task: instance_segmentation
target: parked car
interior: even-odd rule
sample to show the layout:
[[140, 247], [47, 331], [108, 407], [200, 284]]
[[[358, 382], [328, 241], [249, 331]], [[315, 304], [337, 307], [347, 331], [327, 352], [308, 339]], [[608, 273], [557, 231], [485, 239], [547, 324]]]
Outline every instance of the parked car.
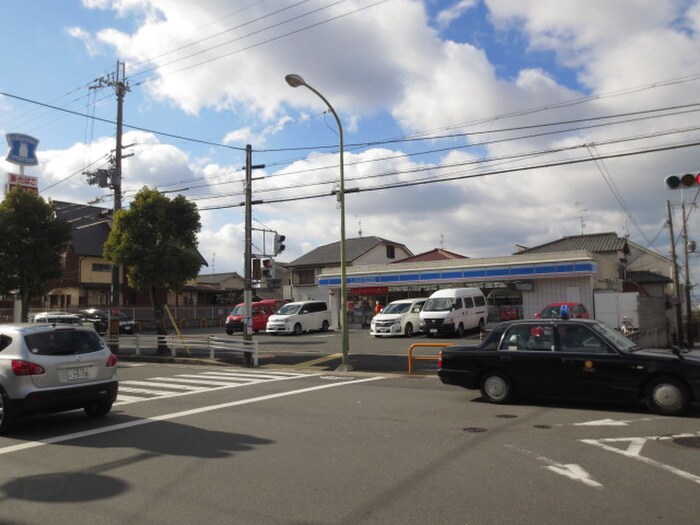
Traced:
[[32, 323], [64, 324], [79, 325], [83, 324], [83, 319], [78, 315], [65, 312], [42, 312], [33, 314], [28, 317], [28, 321]]
[[[290, 301], [269, 299], [251, 303], [252, 330], [256, 333], [261, 330], [265, 330], [267, 322], [270, 316], [276, 313], [280, 307]], [[245, 304], [240, 303], [233, 308], [226, 320], [225, 327], [227, 335], [231, 335], [235, 332], [243, 332], [244, 328]]]
[[555, 302], [557, 303], [552, 303], [544, 307], [540, 312], [535, 314], [535, 318], [544, 318], [542, 319], [559, 318], [563, 316], [561, 314], [563, 305], [568, 309], [568, 316], [571, 318], [582, 318], [586, 319], [590, 318], [590, 314], [584, 305], [580, 303], [570, 302]]
[[[106, 334], [109, 330], [109, 313], [104, 310], [93, 308], [82, 310], [79, 313], [85, 321], [92, 323], [99, 334], [102, 335]], [[119, 319], [119, 334], [133, 334], [135, 331], [135, 322], [125, 313], [120, 311], [118, 315]]]
[[486, 300], [480, 288], [455, 288], [438, 290], [431, 295], [424, 305], [420, 315], [420, 328], [429, 337], [436, 335], [454, 334], [458, 337], [462, 337], [466, 330], [474, 329], [483, 330], [487, 317]]
[[62, 411], [81, 408], [90, 416], [103, 416], [109, 412], [117, 396], [118, 387], [117, 374], [117, 359], [96, 332], [90, 327], [74, 325], [14, 324], [1, 324], [0, 329], [0, 433], [6, 433], [18, 418], [24, 414]]
[[478, 389], [485, 400], [494, 403], [507, 403], [517, 396], [537, 398], [553, 398], [610, 401], [645, 401], [650, 410], [659, 414], [676, 415], [683, 413], [692, 401], [700, 401], [700, 351], [685, 351], [675, 347], [671, 349], [644, 349], [600, 321], [580, 319], [557, 320], [543, 319], [505, 322], [500, 324], [477, 346], [455, 346], [443, 349], [440, 355], [438, 375], [443, 383], [471, 389]]
[[299, 302], [290, 302], [281, 307], [277, 313], [269, 317], [266, 327], [266, 332], [274, 334], [283, 333], [298, 335], [305, 331], [318, 330], [323, 331], [327, 331], [330, 325], [331, 317], [330, 311], [325, 301], [303, 301]]
[[401, 336], [410, 337], [416, 332], [420, 330], [420, 312], [427, 299], [425, 298], [417, 299], [404, 299], [391, 302], [377, 315], [372, 318], [370, 325], [370, 335], [377, 337], [382, 336]]

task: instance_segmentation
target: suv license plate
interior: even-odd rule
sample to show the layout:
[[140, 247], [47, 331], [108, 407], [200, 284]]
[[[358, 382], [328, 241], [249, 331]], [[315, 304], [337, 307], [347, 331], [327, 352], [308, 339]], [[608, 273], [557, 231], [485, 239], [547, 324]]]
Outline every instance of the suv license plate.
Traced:
[[75, 381], [88, 378], [88, 367], [79, 367], [77, 368], [70, 368], [67, 370], [68, 374], [68, 381]]

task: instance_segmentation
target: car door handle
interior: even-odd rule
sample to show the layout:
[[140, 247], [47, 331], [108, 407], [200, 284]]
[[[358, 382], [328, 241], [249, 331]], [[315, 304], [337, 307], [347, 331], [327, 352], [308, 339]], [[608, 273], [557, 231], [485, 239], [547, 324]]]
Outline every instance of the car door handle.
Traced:
[[510, 361], [512, 360], [512, 356], [500, 356], [500, 361]]

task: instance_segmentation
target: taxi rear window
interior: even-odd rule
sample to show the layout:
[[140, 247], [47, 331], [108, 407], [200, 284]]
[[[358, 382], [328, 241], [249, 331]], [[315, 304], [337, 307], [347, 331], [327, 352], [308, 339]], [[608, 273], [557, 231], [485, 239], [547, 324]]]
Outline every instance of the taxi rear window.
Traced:
[[104, 343], [96, 332], [83, 330], [56, 330], [25, 335], [25, 342], [30, 353], [40, 355], [67, 355], [82, 354], [100, 351], [104, 348]]

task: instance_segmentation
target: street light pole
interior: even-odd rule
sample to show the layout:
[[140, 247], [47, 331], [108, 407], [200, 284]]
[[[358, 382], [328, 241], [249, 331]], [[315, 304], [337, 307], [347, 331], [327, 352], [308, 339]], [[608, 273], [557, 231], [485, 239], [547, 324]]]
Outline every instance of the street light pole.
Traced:
[[317, 95], [327, 106], [335, 118], [339, 132], [339, 153], [340, 179], [338, 195], [338, 199], [341, 217], [340, 224], [340, 256], [341, 278], [341, 320], [340, 318], [342, 337], [342, 368], [348, 369], [349, 340], [347, 306], [346, 252], [345, 241], [345, 197], [344, 174], [344, 152], [343, 131], [341, 122], [334, 108], [324, 96], [314, 88], [305, 82], [301, 76], [294, 74], [290, 74], [285, 77], [286, 82], [293, 88], [304, 86]]

